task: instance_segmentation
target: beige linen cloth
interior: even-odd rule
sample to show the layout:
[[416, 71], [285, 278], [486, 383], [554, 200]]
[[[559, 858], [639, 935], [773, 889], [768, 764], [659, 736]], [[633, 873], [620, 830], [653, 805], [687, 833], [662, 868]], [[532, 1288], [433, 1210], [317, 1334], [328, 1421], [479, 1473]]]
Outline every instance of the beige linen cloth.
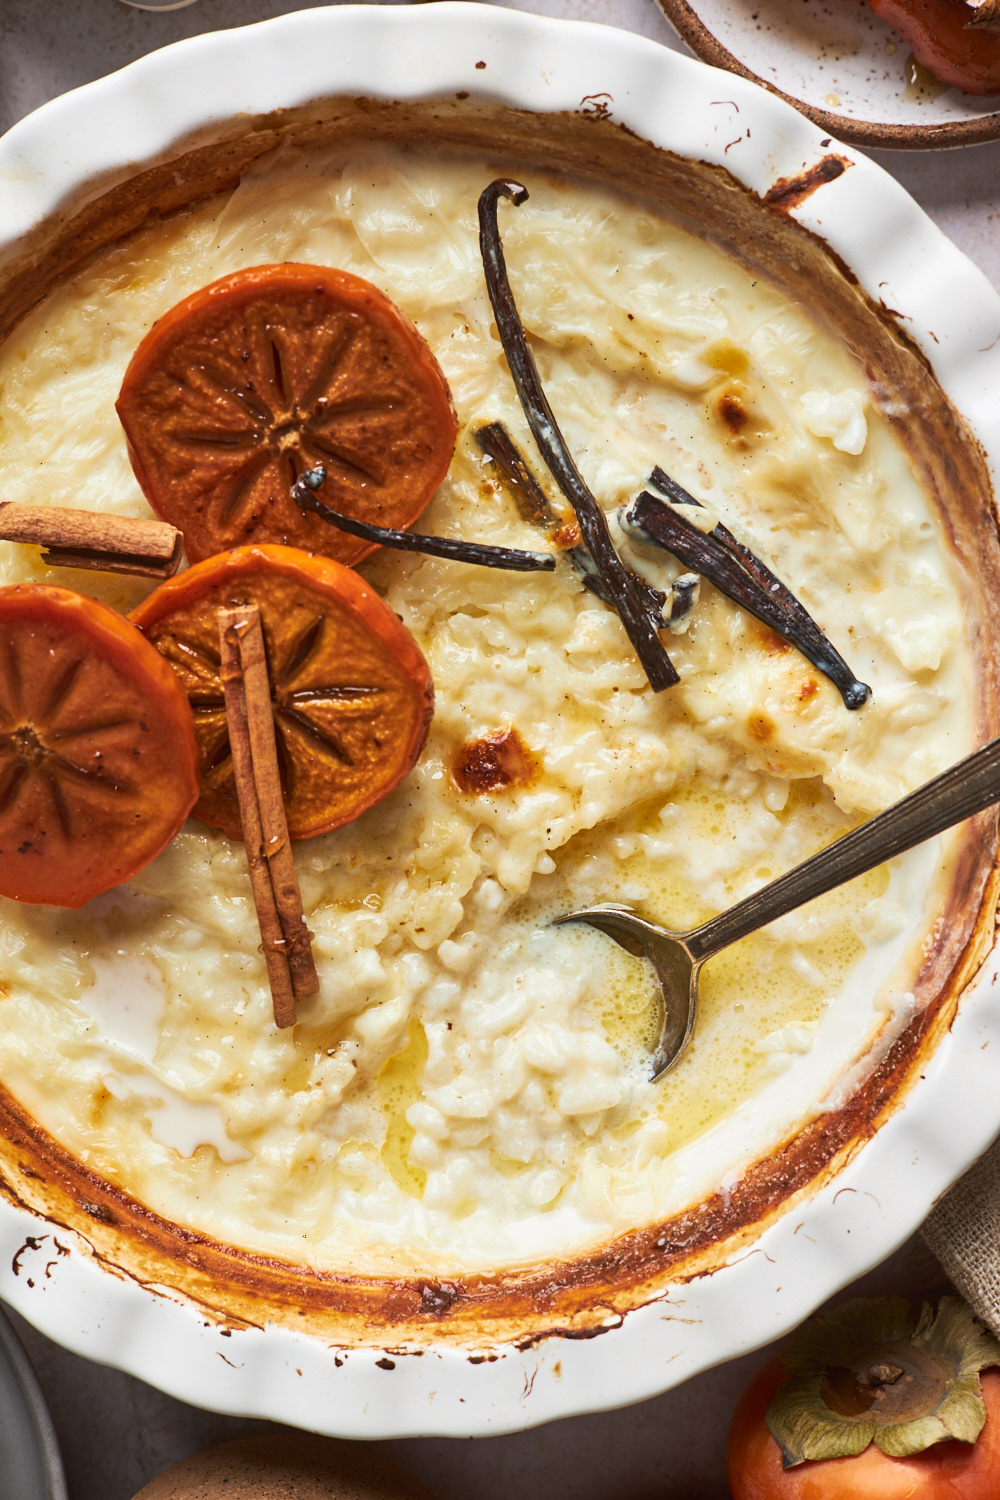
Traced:
[[999, 1136], [987, 1151], [936, 1205], [922, 1227], [923, 1236], [956, 1289], [994, 1334], [1000, 1337], [1000, 1140]]

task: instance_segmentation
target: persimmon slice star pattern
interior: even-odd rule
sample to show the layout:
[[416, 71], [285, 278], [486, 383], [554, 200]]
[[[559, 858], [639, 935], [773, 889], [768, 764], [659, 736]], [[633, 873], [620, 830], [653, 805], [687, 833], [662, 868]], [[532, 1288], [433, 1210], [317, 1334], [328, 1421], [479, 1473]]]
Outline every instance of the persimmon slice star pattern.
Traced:
[[314, 836], [350, 822], [391, 792], [411, 769], [426, 739], [433, 703], [432, 677], [419, 647], [397, 617], [361, 577], [334, 561], [281, 546], [241, 548], [200, 564], [158, 588], [131, 617], [174, 668], [191, 702], [200, 752], [201, 795], [193, 814], [238, 839], [242, 834], [220, 674], [217, 615], [220, 608], [255, 603], [260, 609], [271, 684], [277, 751], [290, 836], [296, 839]]
[[135, 874], [173, 838], [197, 798], [196, 747], [191, 712], [174, 676], [136, 629], [108, 606], [65, 589], [40, 585], [20, 585], [0, 590], [0, 894], [21, 901], [75, 907]]
[[447, 473], [458, 429], [449, 389], [432, 353], [416, 329], [375, 286], [349, 273], [324, 267], [287, 264], [249, 268], [222, 278], [184, 300], [155, 323], [131, 359], [117, 404], [135, 473], [154, 511], [183, 531], [188, 556], [193, 562], [245, 543], [279, 543], [322, 552], [352, 565], [376, 546], [300, 510], [290, 496], [291, 485], [305, 471], [321, 466], [327, 471], [324, 494], [335, 509], [380, 526], [404, 528], [416, 520]]

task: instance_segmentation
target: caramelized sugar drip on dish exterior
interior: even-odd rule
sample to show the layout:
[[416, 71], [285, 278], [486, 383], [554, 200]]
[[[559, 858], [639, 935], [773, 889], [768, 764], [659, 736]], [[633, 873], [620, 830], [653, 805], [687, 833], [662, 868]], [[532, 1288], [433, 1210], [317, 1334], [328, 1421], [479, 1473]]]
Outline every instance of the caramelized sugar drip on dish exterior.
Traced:
[[155, 591], [131, 617], [175, 669], [192, 705], [200, 754], [201, 794], [194, 815], [239, 839], [242, 835], [220, 671], [217, 616], [220, 609], [254, 603], [260, 610], [268, 662], [279, 768], [291, 838], [306, 838], [346, 824], [390, 793], [413, 766], [426, 738], [434, 699], [430, 671], [415, 641], [391, 610], [356, 573], [329, 559], [282, 547], [242, 548], [198, 565]]
[[273, 542], [321, 551], [351, 565], [376, 547], [303, 512], [291, 499], [290, 488], [303, 472], [323, 466], [334, 507], [376, 525], [408, 527], [419, 515], [448, 471], [457, 429], [449, 390], [433, 355], [417, 331], [376, 287], [349, 273], [321, 267], [290, 264], [250, 268], [223, 278], [182, 301], [155, 324], [132, 357], [117, 404], [137, 478], [157, 515], [181, 528], [192, 562], [245, 543]]
[[139, 633], [108, 606], [61, 588], [23, 584], [0, 591], [0, 893], [27, 902], [75, 907], [135, 874], [173, 838], [197, 797], [196, 750], [190, 711], [174, 676]]

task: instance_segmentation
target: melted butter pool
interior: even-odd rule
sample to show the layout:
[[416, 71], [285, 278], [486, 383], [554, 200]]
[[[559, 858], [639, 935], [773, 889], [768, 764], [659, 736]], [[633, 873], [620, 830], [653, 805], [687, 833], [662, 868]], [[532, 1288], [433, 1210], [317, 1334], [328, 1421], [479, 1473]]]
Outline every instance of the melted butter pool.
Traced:
[[428, 1046], [424, 1028], [417, 1019], [410, 1021], [406, 1046], [390, 1057], [380, 1070], [377, 1081], [378, 1101], [386, 1122], [385, 1138], [380, 1153], [381, 1160], [393, 1179], [409, 1196], [419, 1199], [423, 1197], [427, 1176], [426, 1171], [410, 1161], [409, 1151], [416, 1132], [406, 1118], [406, 1111], [422, 1097], [422, 1080], [428, 1054]]
[[[585, 1009], [600, 1025], [624, 1063], [634, 1086], [610, 1131], [606, 1157], [612, 1162], [644, 1122], [659, 1121], [657, 1154], [666, 1157], [706, 1133], [752, 1099], [813, 1046], [821, 1019], [849, 984], [852, 972], [866, 953], [866, 909], [889, 889], [889, 871], [885, 865], [716, 955], [700, 971], [698, 1016], [692, 1041], [676, 1066], [655, 1085], [648, 1085], [649, 1059], [659, 1033], [660, 1013], [655, 977], [648, 961], [631, 956], [606, 936], [586, 927], [554, 929], [581, 948], [577, 962], [590, 973]], [[677, 931], [690, 930], [850, 830], [857, 823], [840, 814], [821, 785], [794, 782], [779, 807], [753, 812], [754, 826], [748, 827], [749, 808], [695, 778], [677, 788], [666, 805], [644, 809], [617, 837], [618, 860], [611, 860], [599, 840], [583, 837], [559, 860], [560, 895], [546, 903], [555, 915], [561, 899], [576, 907], [604, 900], [625, 900], [645, 916]], [[790, 847], [799, 852], [795, 860], [782, 857]]]

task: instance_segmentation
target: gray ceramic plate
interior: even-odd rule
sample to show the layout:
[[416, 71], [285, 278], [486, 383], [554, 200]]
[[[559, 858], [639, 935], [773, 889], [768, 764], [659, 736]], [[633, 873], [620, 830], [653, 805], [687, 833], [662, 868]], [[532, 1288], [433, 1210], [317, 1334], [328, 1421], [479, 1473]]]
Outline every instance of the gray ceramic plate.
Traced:
[[978, 97], [943, 88], [925, 74], [922, 82], [910, 83], [912, 59], [907, 45], [863, 3], [852, 0], [657, 0], [669, 21], [694, 53], [705, 62], [757, 82], [788, 101], [839, 140], [870, 146], [922, 149], [970, 144], [1000, 138], [1000, 96]]
[[54, 1430], [35, 1372], [9, 1320], [0, 1311], [0, 1495], [6, 1500], [68, 1500], [62, 1466]]

